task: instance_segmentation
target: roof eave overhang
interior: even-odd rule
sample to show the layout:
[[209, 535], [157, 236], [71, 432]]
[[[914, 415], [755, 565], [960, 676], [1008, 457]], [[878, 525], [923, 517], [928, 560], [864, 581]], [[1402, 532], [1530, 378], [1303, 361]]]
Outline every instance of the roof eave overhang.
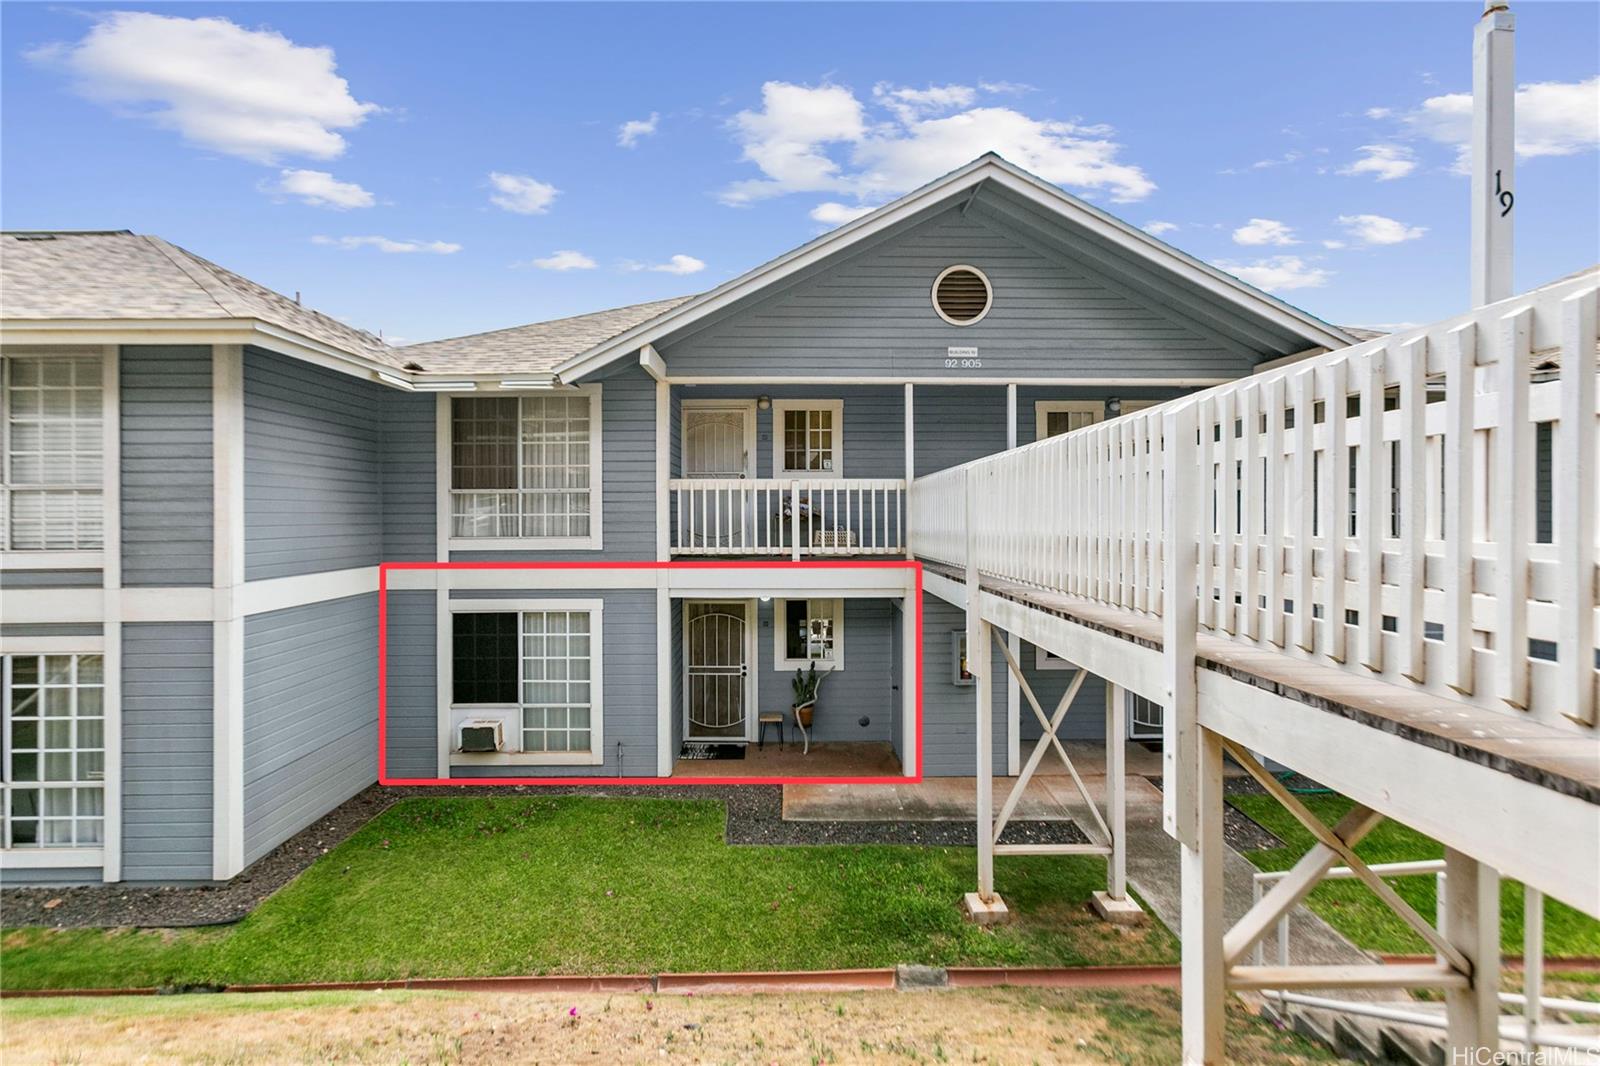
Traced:
[[897, 225], [945, 199], [990, 182], [1067, 219], [1173, 273], [1197, 287], [1307, 340], [1310, 345], [1333, 349], [1356, 343], [1356, 338], [1181, 251], [997, 157], [986, 156], [930, 184], [580, 354], [557, 366], [556, 375], [569, 382], [592, 373], [614, 360], [723, 309], [769, 286], [777, 284], [825, 258]]
[[314, 364], [371, 380], [381, 374], [409, 379], [414, 375], [387, 364], [325, 343], [268, 322], [252, 318], [167, 319], [29, 319], [13, 318], [0, 320], [0, 343], [11, 345], [113, 344], [120, 343], [166, 344], [223, 344], [256, 345]]

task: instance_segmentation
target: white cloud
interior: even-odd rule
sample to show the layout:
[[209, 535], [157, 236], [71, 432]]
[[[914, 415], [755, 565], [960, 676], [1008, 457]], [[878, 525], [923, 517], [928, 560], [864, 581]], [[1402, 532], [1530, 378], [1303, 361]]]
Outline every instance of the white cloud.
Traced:
[[1324, 239], [1321, 243], [1324, 248], [1332, 250], [1340, 250], [1346, 248], [1346, 241], [1335, 239]]
[[375, 202], [374, 196], [358, 184], [339, 181], [327, 172], [302, 169], [288, 169], [281, 171], [279, 180], [263, 187], [271, 194], [294, 197], [309, 205], [340, 210], [371, 207]]
[[1337, 220], [1345, 229], [1349, 236], [1364, 245], [1393, 245], [1421, 238], [1427, 232], [1425, 227], [1407, 225], [1397, 220], [1376, 214], [1340, 215]]
[[981, 80], [978, 84], [978, 88], [985, 93], [1000, 95], [1023, 95], [1035, 91], [1035, 86], [1025, 83], [1002, 80], [993, 81]]
[[[1243, 168], [1237, 167], [1226, 168], [1218, 172], [1227, 175], [1235, 175], [1294, 164], [1304, 158], [1303, 153], [1292, 150], [1280, 156], [1258, 160]], [[1287, 134], [1298, 135], [1296, 131], [1291, 128], [1282, 131]]]
[[1120, 203], [1147, 197], [1156, 187], [1140, 168], [1117, 160], [1121, 148], [1107, 127], [1053, 119], [1037, 119], [1008, 107], [978, 106], [979, 89], [954, 84], [917, 89], [879, 84], [871, 96], [882, 117], [873, 117], [851, 89], [837, 85], [807, 86], [774, 81], [763, 85], [761, 109], [738, 112], [729, 125], [747, 160], [759, 169], [763, 177], [736, 182], [722, 191], [722, 201], [736, 206], [797, 192], [826, 192], [874, 202], [903, 193], [992, 151], [1056, 184], [1105, 193]]
[[597, 262], [579, 250], [557, 250], [548, 256], [534, 259], [528, 264], [538, 269], [561, 272], [596, 269]]
[[1178, 224], [1167, 221], [1157, 220], [1152, 220], [1143, 227], [1144, 231], [1154, 236], [1160, 236], [1167, 233], [1175, 231], [1179, 228]]
[[870, 213], [876, 207], [861, 205], [853, 206], [830, 201], [819, 204], [810, 211], [809, 216], [814, 221], [831, 226], [841, 225]]
[[1232, 237], [1235, 243], [1246, 246], [1261, 246], [1265, 245], [1286, 246], [1298, 243], [1293, 234], [1292, 228], [1281, 221], [1261, 218], [1251, 218], [1247, 224], [1233, 230]]
[[311, 238], [312, 243], [347, 250], [371, 248], [387, 254], [402, 254], [419, 253], [445, 255], [454, 254], [463, 248], [459, 243], [439, 241], [396, 240], [380, 236], [358, 236], [332, 237], [317, 234]]
[[1389, 117], [1393, 114], [1392, 109], [1385, 107], [1372, 107], [1365, 111], [1366, 118], [1375, 119], [1381, 119]]
[[68, 71], [79, 94], [122, 113], [135, 115], [177, 132], [192, 144], [268, 165], [287, 155], [329, 160], [342, 154], [347, 144], [338, 131], [356, 128], [378, 106], [354, 99], [346, 80], [338, 75], [332, 48], [299, 45], [273, 30], [249, 30], [221, 17], [189, 18], [138, 12], [114, 12], [98, 16], [89, 32], [78, 42], [46, 45], [28, 53], [32, 60]]
[[1281, 255], [1246, 263], [1223, 260], [1215, 261], [1213, 265], [1256, 287], [1272, 292], [1280, 292], [1303, 288], [1323, 287], [1332, 276], [1330, 272], [1308, 263], [1299, 256]]
[[546, 213], [559, 192], [554, 186], [537, 180], [529, 176], [500, 172], [490, 172], [489, 179], [495, 191], [490, 198], [491, 202], [507, 211], [520, 214], [541, 214]]
[[648, 119], [626, 121], [619, 127], [618, 138], [618, 146], [626, 148], [633, 148], [642, 137], [654, 135], [657, 131], [659, 119], [659, 113], [652, 112]]
[[[1570, 155], [1600, 147], [1600, 75], [1581, 82], [1543, 82], [1519, 86], [1515, 95], [1516, 153], [1521, 158]], [[1419, 107], [1401, 116], [1407, 128], [1420, 135], [1458, 150], [1456, 170], [1466, 169], [1470, 150], [1472, 101], [1470, 93], [1456, 93], [1427, 98]]]
[[909, 123], [923, 117], [969, 107], [976, 102], [977, 92], [973, 87], [960, 85], [930, 86], [924, 90], [907, 87], [895, 87], [887, 83], [878, 83], [873, 89], [874, 100], [890, 110], [903, 122]]
[[1361, 157], [1337, 171], [1340, 175], [1354, 176], [1371, 175], [1380, 181], [1394, 180], [1411, 174], [1418, 166], [1410, 147], [1387, 143], [1360, 146]]
[[632, 272], [648, 271], [680, 275], [689, 275], [705, 270], [707, 263], [697, 258], [683, 254], [674, 254], [664, 263], [650, 264], [634, 261], [626, 261], [621, 265], [624, 270]]

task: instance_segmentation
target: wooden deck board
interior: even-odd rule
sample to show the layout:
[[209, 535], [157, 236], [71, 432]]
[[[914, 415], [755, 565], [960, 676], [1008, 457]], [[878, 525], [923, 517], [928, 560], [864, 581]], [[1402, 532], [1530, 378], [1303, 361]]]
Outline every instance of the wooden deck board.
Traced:
[[[1571, 733], [1510, 713], [1499, 713], [1418, 689], [1354, 673], [1273, 650], [1201, 633], [1196, 641], [1200, 665], [1291, 699], [1511, 775], [1516, 778], [1600, 805], [1600, 740]], [[1148, 647], [1161, 648], [1161, 623], [1159, 618], [985, 575], [980, 580], [982, 591]], [[924, 560], [925, 568], [960, 583], [965, 579], [964, 569]]]

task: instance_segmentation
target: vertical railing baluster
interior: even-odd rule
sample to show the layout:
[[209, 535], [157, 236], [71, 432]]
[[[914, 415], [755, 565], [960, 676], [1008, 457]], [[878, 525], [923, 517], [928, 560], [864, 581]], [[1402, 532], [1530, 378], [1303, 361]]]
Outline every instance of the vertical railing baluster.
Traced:
[[1347, 444], [1348, 358], [1328, 364], [1323, 395], [1325, 446], [1322, 451], [1322, 486], [1324, 490], [1323, 535], [1327, 556], [1325, 569], [1324, 612], [1325, 632], [1324, 655], [1337, 662], [1345, 662], [1347, 638], [1345, 613], [1346, 593], [1345, 582], [1346, 564], [1345, 549], [1349, 519], [1349, 457]]
[[1311, 367], [1294, 375], [1295, 411], [1294, 441], [1296, 478], [1293, 592], [1296, 646], [1305, 651], [1314, 653], [1316, 645], [1316, 630], [1313, 606], [1314, 599], [1315, 553], [1313, 530], [1317, 504], [1315, 473], [1316, 456], [1314, 411], [1317, 371]]
[[1258, 526], [1256, 514], [1257, 455], [1259, 448], [1258, 388], [1247, 383], [1240, 391], [1240, 411], [1241, 433], [1239, 463], [1239, 496], [1236, 521], [1240, 532], [1240, 601], [1238, 631], [1248, 639], [1254, 640], [1258, 632], [1257, 550]]
[[1596, 517], [1596, 374], [1597, 290], [1591, 289], [1564, 300], [1561, 306], [1561, 363], [1562, 387], [1553, 484], [1565, 488], [1556, 501], [1556, 539], [1560, 571], [1558, 585], [1564, 598], [1558, 640], [1558, 711], [1577, 723], [1592, 725], [1596, 722], [1594, 592]]
[[1384, 423], [1386, 364], [1386, 348], [1376, 348], [1368, 354], [1361, 367], [1357, 523], [1357, 533], [1361, 570], [1359, 610], [1360, 660], [1371, 671], [1383, 670], [1382, 580], [1383, 548], [1387, 532], [1387, 509], [1384, 505], [1386, 454]]
[[1286, 645], [1283, 605], [1284, 597], [1284, 520], [1283, 516], [1285, 457], [1283, 438], [1285, 399], [1285, 377], [1279, 374], [1264, 385], [1264, 403], [1266, 414], [1266, 428], [1264, 466], [1264, 491], [1262, 564], [1265, 570], [1265, 628], [1262, 634], [1267, 641], [1280, 647]]
[[1426, 400], [1425, 383], [1428, 343], [1426, 335], [1401, 345], [1394, 375], [1400, 388], [1399, 465], [1400, 551], [1396, 584], [1400, 602], [1398, 624], [1401, 655], [1398, 668], [1403, 676], [1419, 683], [1426, 681], [1426, 651], [1424, 643], [1424, 620], [1426, 573], [1425, 541], [1427, 472]]
[[1462, 694], [1471, 695], [1475, 691], [1472, 609], [1474, 586], [1474, 541], [1478, 478], [1488, 470], [1475, 469], [1476, 442], [1475, 409], [1478, 326], [1472, 321], [1449, 332], [1446, 353], [1446, 379], [1444, 447], [1444, 538], [1445, 566], [1442, 578], [1446, 603], [1444, 630], [1446, 684]]
[[1501, 318], [1494, 339], [1497, 419], [1493, 456], [1495, 503], [1493, 525], [1496, 548], [1494, 589], [1496, 626], [1494, 652], [1496, 694], [1501, 701], [1522, 710], [1529, 706], [1528, 573], [1534, 474], [1532, 431], [1529, 421], [1529, 383], [1532, 310], [1525, 307]]

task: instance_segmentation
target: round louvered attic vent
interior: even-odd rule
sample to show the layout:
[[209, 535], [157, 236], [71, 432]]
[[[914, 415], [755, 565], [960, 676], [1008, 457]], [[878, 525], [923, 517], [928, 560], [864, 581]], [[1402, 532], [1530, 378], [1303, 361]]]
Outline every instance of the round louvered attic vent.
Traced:
[[935, 280], [932, 291], [933, 305], [943, 321], [958, 326], [971, 325], [981, 320], [990, 310], [992, 303], [992, 291], [987, 277], [974, 266], [956, 265], [944, 269]]

